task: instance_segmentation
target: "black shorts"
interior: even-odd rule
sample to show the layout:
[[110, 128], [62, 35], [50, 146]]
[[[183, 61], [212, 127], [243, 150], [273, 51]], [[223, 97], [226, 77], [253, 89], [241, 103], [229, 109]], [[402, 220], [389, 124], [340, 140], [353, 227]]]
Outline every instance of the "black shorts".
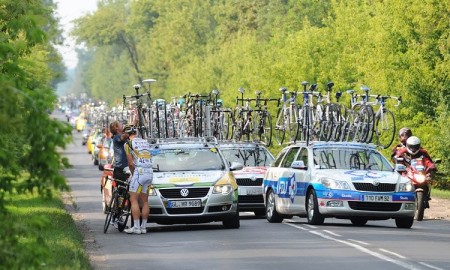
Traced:
[[127, 180], [129, 176], [129, 175], [123, 172], [123, 168], [114, 167], [113, 174], [113, 178], [124, 181], [128, 181]]

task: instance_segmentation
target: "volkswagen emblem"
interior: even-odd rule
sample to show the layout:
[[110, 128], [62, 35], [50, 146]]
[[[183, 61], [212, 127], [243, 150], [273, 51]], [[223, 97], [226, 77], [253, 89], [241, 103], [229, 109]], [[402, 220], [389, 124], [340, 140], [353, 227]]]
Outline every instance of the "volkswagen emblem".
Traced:
[[373, 181], [373, 185], [375, 186], [379, 186], [380, 182], [378, 181]]
[[257, 179], [257, 177], [256, 176], [252, 176], [251, 178], [250, 176], [251, 181], [256, 181]]
[[180, 195], [183, 197], [187, 197], [189, 194], [189, 190], [186, 188], [184, 188], [180, 190]]

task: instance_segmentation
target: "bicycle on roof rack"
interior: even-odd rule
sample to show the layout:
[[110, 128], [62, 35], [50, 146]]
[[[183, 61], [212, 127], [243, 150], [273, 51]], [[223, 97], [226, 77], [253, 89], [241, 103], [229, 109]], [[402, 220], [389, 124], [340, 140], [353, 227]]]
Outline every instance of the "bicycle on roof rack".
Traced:
[[[141, 87], [140, 83], [133, 86], [137, 94], [128, 96], [123, 95], [123, 107], [125, 111], [126, 99], [135, 99], [136, 101], [135, 108], [137, 112], [138, 121], [137, 122], [137, 128], [139, 132], [139, 136], [144, 139], [150, 137], [151, 131], [152, 116], [151, 105], [151, 96], [150, 92], [140, 94], [139, 91]], [[148, 103], [146, 104], [143, 103], [141, 98], [145, 96], [149, 97], [148, 98]], [[135, 122], [133, 121], [127, 121], [130, 122]], [[148, 80], [143, 80], [146, 81]]]

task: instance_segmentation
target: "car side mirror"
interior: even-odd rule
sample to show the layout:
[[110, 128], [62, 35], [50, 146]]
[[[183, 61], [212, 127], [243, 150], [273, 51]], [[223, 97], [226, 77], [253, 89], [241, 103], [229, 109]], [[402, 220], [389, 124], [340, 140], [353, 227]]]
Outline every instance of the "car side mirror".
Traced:
[[232, 171], [239, 170], [243, 169], [243, 164], [239, 162], [231, 162], [230, 166], [230, 170]]
[[406, 166], [403, 164], [395, 164], [395, 166], [394, 170], [398, 172], [405, 172], [406, 170]]
[[302, 160], [298, 160], [293, 162], [292, 161], [291, 168], [296, 169], [307, 170], [307, 167]]

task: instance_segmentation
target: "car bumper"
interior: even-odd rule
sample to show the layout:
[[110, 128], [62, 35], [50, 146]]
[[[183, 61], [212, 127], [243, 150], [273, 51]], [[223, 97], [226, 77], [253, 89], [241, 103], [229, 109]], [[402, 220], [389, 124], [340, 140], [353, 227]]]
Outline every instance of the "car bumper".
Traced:
[[265, 209], [265, 207], [263, 195], [263, 187], [261, 186], [240, 186], [239, 185], [238, 190], [239, 211], [253, 211], [263, 209]]
[[[166, 198], [156, 189], [157, 195], [149, 196], [149, 202], [150, 214], [147, 222], [153, 222], [161, 224], [180, 224], [203, 223], [218, 221], [223, 221], [231, 218], [235, 216], [238, 209], [237, 199], [233, 192], [227, 195], [217, 194], [212, 194], [210, 190], [206, 196], [201, 197], [183, 198]], [[195, 201], [200, 199], [201, 203], [201, 206], [189, 207], [174, 207], [172, 202], [180, 202]]]
[[343, 191], [317, 191], [318, 198], [319, 212], [325, 216], [342, 217], [365, 216], [363, 217], [381, 218], [414, 217], [416, 207], [415, 202], [415, 196], [413, 192], [378, 193], [367, 193]]

